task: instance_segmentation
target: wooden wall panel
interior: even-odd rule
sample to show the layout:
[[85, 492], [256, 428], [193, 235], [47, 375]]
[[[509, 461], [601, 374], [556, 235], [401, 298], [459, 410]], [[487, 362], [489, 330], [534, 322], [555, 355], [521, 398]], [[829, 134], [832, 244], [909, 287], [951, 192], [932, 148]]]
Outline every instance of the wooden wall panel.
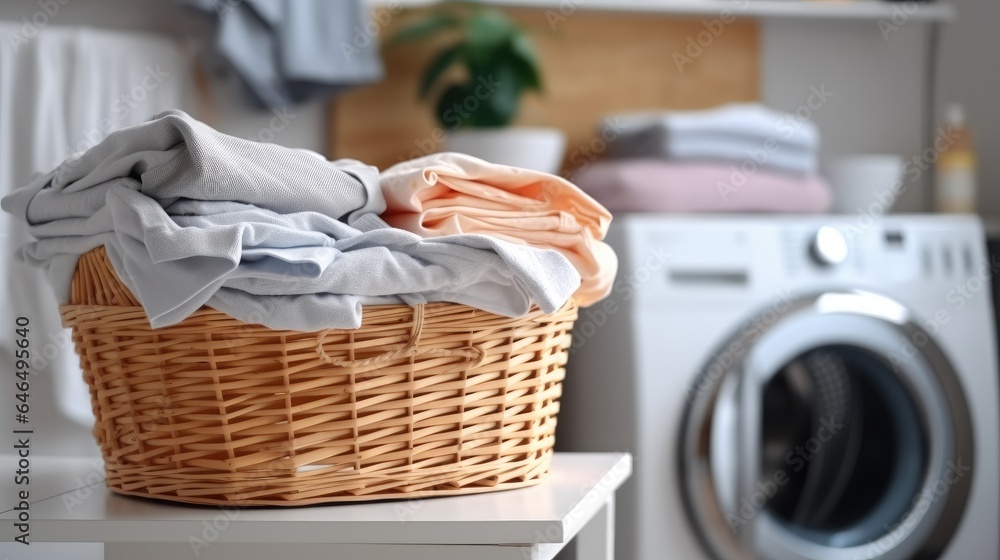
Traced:
[[[727, 102], [758, 100], [760, 91], [759, 34], [757, 22], [740, 20], [715, 26], [722, 31], [681, 71], [671, 56], [675, 53], [697, 53], [689, 41], [708, 42], [705, 20], [653, 15], [578, 11], [552, 23], [543, 9], [516, 9], [508, 12], [528, 28], [542, 58], [545, 92], [527, 95], [516, 124], [560, 127], [568, 134], [567, 159], [595, 140], [595, 125], [600, 117], [612, 112], [658, 108], [703, 108]], [[424, 44], [385, 50], [386, 80], [382, 83], [354, 90], [331, 104], [328, 154], [333, 157], [353, 157], [383, 168], [400, 161], [442, 149], [443, 132], [433, 118], [430, 103], [417, 100], [416, 91], [419, 77], [436, 46]], [[384, 32], [387, 37], [399, 23], [410, 21], [407, 16], [396, 16]]]

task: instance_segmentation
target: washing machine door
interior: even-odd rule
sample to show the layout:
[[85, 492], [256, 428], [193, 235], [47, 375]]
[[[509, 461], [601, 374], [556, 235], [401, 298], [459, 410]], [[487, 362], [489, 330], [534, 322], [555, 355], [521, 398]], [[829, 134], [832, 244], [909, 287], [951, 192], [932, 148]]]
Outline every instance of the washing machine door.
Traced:
[[721, 560], [828, 560], [936, 558], [946, 546], [963, 512], [972, 475], [973, 454], [971, 424], [964, 395], [951, 365], [929, 331], [917, 324], [909, 310], [892, 299], [866, 292], [838, 292], [815, 295], [761, 311], [717, 351], [691, 390], [681, 442], [681, 482], [690, 516], [707, 549]]

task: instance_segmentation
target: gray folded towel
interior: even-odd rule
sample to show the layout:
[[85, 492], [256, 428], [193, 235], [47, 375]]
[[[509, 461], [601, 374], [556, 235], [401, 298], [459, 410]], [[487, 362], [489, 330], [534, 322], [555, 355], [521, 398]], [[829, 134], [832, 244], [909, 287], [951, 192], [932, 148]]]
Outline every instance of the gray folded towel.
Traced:
[[204, 304], [244, 321], [260, 323], [271, 328], [309, 331], [325, 328], [355, 328], [360, 325], [362, 304], [450, 301], [509, 316], [524, 315], [534, 303], [548, 313], [560, 308], [579, 285], [579, 275], [563, 255], [480, 235], [458, 235], [426, 240], [406, 231], [388, 227], [377, 215], [386, 209], [375, 168], [352, 160], [324, 161], [318, 154], [226, 136], [178, 111], [168, 111], [141, 125], [113, 133], [98, 145], [3, 199], [2, 208], [27, 222], [36, 241], [23, 246], [16, 254], [20, 260], [45, 268], [61, 304], [67, 301], [78, 256], [104, 244], [117, 274], [141, 302], [154, 328], [179, 322]]

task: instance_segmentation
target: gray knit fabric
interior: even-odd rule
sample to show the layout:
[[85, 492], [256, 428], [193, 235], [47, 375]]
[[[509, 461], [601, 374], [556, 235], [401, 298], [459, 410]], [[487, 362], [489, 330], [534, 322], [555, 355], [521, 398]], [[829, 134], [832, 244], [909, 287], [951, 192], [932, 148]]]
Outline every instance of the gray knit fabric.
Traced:
[[80, 255], [104, 244], [117, 274], [143, 304], [154, 328], [177, 323], [205, 304], [244, 321], [279, 329], [358, 328], [363, 304], [454, 301], [512, 317], [526, 313], [533, 303], [549, 313], [559, 308], [579, 286], [579, 276], [563, 255], [480, 235], [458, 235], [425, 240], [409, 232], [389, 227], [376, 216], [385, 209], [375, 168], [350, 159], [328, 162], [314, 153], [226, 136], [178, 111], [168, 111], [143, 124], [110, 134], [102, 143], [3, 199], [2, 208], [26, 221], [36, 241], [21, 247], [17, 258], [46, 269], [60, 303], [68, 300], [73, 271]]

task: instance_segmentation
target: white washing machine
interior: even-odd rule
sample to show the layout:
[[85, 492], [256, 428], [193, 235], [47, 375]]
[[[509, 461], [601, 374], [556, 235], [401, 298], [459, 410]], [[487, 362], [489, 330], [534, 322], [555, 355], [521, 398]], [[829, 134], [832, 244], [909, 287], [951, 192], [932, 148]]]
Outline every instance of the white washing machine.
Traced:
[[616, 288], [609, 300], [583, 311], [576, 327], [556, 441], [565, 450], [632, 451], [636, 472], [616, 505], [619, 560], [822, 560], [901, 559], [994, 560], [1000, 557], [1000, 464], [998, 457], [998, 377], [989, 278], [995, 268], [986, 258], [984, 236], [978, 220], [963, 217], [893, 216], [869, 223], [852, 216], [793, 217], [688, 217], [647, 215], [618, 215], [610, 237], [623, 263]]

